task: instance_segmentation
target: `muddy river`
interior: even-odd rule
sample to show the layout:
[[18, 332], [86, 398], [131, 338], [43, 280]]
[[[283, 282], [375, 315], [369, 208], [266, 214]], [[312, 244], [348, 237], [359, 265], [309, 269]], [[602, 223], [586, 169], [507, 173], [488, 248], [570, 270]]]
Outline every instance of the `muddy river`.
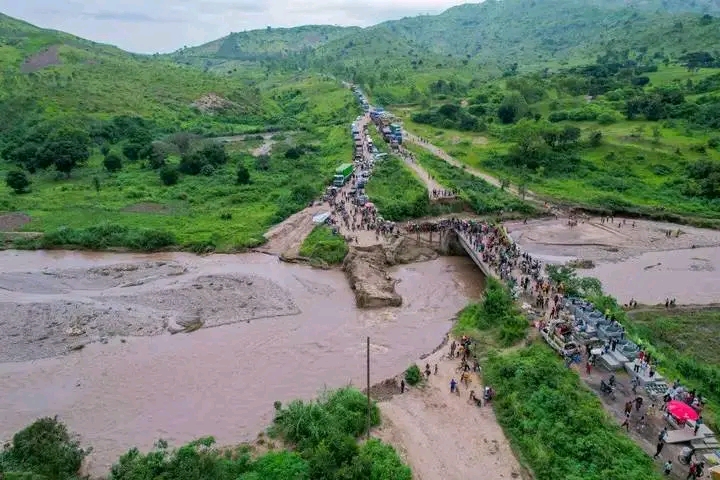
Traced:
[[[198, 256], [179, 254], [141, 255], [0, 251], [0, 440], [5, 439], [40, 416], [58, 415], [94, 449], [89, 466], [93, 474], [105, 474], [114, 460], [133, 445], [146, 450], [160, 437], [176, 445], [203, 435], [214, 435], [221, 445], [253, 439], [271, 420], [274, 401], [313, 397], [324, 388], [364, 382], [365, 338], [371, 336], [372, 382], [397, 374], [416, 358], [437, 346], [450, 326], [451, 317], [471, 299], [480, 296], [483, 279], [469, 258], [448, 257], [393, 269], [404, 304], [401, 308], [360, 311], [354, 307], [354, 298], [343, 273], [281, 263], [276, 258], [259, 254]], [[171, 334], [167, 331], [199, 319], [206, 327], [192, 333]]]

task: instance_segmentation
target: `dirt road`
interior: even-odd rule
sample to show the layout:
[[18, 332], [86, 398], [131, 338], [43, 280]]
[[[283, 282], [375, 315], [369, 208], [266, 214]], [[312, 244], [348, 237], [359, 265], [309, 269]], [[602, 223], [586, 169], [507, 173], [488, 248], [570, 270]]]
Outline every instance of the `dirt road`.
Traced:
[[[427, 150], [448, 163], [458, 168], [462, 168], [469, 173], [484, 180], [497, 188], [501, 188], [501, 180], [498, 178], [461, 162], [448, 154], [440, 148], [430, 143], [423, 141], [417, 136], [407, 131], [403, 131], [403, 136], [404, 140], [415, 144]], [[539, 198], [532, 192], [527, 189], [523, 198], [527, 201], [541, 205], [545, 205], [545, 202]], [[516, 186], [509, 185], [506, 190], [519, 197], [522, 196]]]
[[428, 362], [432, 369], [438, 363], [438, 374], [430, 376], [426, 384], [418, 388], [410, 388], [403, 394], [394, 395], [391, 400], [379, 403], [384, 423], [373, 435], [396, 446], [411, 467], [415, 480], [465, 480], [475, 478], [502, 479], [518, 478], [522, 475], [520, 465], [514, 456], [490, 406], [480, 408], [469, 402], [469, 390], [480, 392], [482, 388], [476, 376], [468, 389], [461, 385], [459, 395], [448, 393], [451, 378], [459, 379], [456, 369], [458, 361], [447, 359], [448, 346], [416, 363], [423, 369]]

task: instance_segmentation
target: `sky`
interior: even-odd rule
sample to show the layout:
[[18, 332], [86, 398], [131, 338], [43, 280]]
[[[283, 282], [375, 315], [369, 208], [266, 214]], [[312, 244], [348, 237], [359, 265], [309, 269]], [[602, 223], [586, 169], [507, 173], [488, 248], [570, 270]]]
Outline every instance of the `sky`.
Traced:
[[195, 46], [224, 36], [231, 32], [270, 27], [288, 27], [311, 24], [321, 24], [369, 26], [383, 21], [421, 14], [436, 14], [452, 6], [469, 2], [461, 0], [120, 0], [0, 0], [0, 12], [26, 21], [41, 27], [59, 30], [98, 42], [109, 43], [129, 51], [139, 53], [167, 53], [186, 46]]

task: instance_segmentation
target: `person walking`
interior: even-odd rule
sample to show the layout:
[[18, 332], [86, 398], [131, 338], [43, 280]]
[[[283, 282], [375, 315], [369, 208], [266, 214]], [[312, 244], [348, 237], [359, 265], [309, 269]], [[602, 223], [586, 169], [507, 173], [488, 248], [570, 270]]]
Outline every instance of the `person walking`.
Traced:
[[702, 415], [700, 415], [696, 421], [693, 433], [696, 437], [698, 434], [698, 433], [700, 426], [704, 423]]
[[406, 384], [404, 379], [401, 379], [400, 387], [401, 391], [401, 394], [404, 393]]
[[625, 415], [625, 419], [623, 423], [621, 424], [621, 428], [624, 426], [629, 433], [629, 425], [631, 414], [628, 412], [626, 412]]
[[457, 389], [457, 381], [453, 378], [452, 377], [450, 384], [450, 391], [451, 393], [455, 393]]
[[658, 441], [656, 447], [656, 451], [654, 457], [653, 455], [653, 459], [657, 459], [663, 449], [665, 445], [665, 439], [661, 437]]
[[586, 372], [589, 377], [591, 374], [591, 364], [589, 360], [586, 363]]

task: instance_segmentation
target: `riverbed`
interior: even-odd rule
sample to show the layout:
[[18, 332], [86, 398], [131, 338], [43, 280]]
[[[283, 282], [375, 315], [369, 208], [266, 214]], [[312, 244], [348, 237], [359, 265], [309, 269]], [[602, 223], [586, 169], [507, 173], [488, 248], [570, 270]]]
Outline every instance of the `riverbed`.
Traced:
[[[343, 272], [281, 263], [275, 257], [259, 254], [197, 256], [174, 253], [151, 255], [0, 251], [0, 344], [5, 356], [0, 367], [0, 437], [3, 441], [40, 416], [57, 415], [94, 450], [89, 465], [91, 474], [104, 475], [115, 460], [132, 446], [148, 450], [159, 437], [177, 445], [203, 435], [214, 435], [220, 445], [252, 440], [272, 420], [273, 402], [315, 397], [322, 389], [365, 382], [365, 336], [371, 336], [371, 382], [395, 375], [422, 354], [434, 350], [450, 327], [453, 315], [471, 299], [480, 297], [483, 279], [470, 259], [459, 257], [447, 257], [392, 269], [404, 302], [401, 308], [358, 311]], [[202, 319], [205, 327], [191, 333], [169, 334], [168, 329], [190, 317]]]
[[720, 297], [720, 231], [642, 220], [615, 218], [613, 223], [594, 218], [570, 227], [567, 219], [507, 223], [507, 227], [512, 237], [523, 250], [547, 263], [562, 264], [575, 259], [589, 260], [595, 263], [595, 268], [578, 270], [578, 275], [596, 277], [602, 282], [604, 290], [615, 297], [622, 303], [628, 303], [632, 298], [643, 304], [654, 305], [675, 298], [678, 304], [705, 304], [716, 303]]

